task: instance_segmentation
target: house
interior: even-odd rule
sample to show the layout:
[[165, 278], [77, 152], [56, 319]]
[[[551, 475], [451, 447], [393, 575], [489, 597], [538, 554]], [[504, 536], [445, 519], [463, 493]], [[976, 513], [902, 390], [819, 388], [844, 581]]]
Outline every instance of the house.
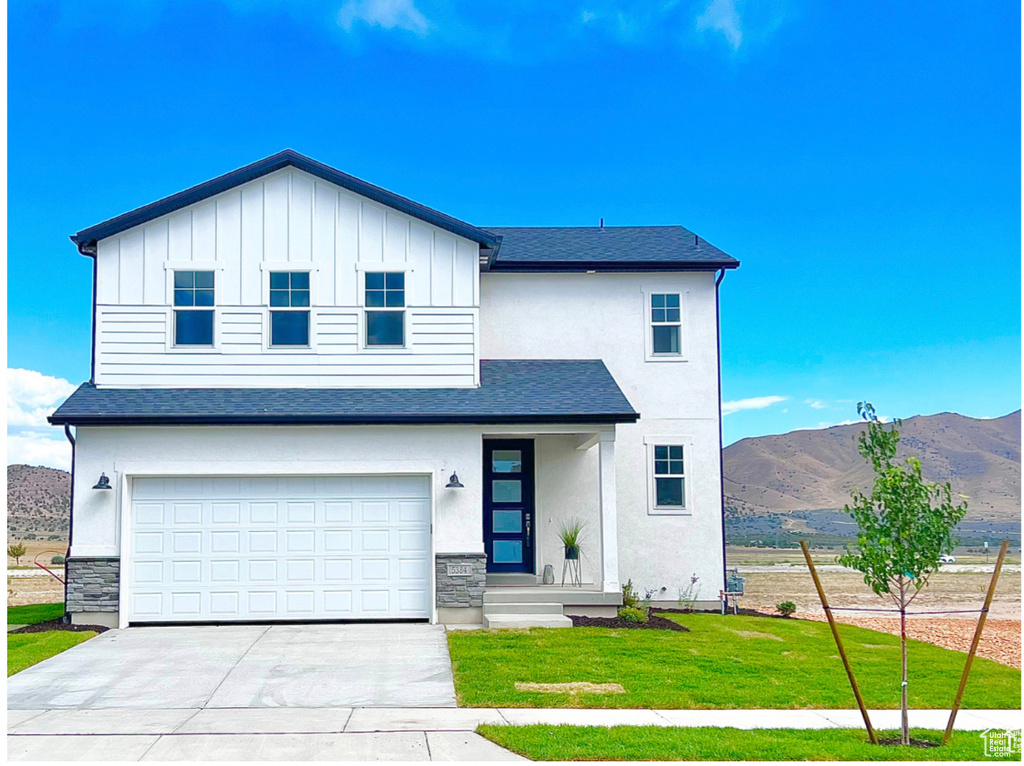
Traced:
[[[74, 622], [112, 624], [302, 620], [404, 619], [508, 625], [569, 623], [564, 614], [613, 615], [626, 579], [670, 604], [696, 574], [701, 605], [717, 606], [724, 575], [718, 317], [719, 282], [739, 262], [681, 226], [532, 228], [477, 227], [296, 154], [286, 151], [86, 229], [70, 238], [94, 264], [92, 375], [51, 417], [74, 444], [71, 540], [66, 605]], [[579, 587], [564, 584], [560, 525], [577, 517], [585, 523]], [[542, 584], [548, 565], [556, 584]]]

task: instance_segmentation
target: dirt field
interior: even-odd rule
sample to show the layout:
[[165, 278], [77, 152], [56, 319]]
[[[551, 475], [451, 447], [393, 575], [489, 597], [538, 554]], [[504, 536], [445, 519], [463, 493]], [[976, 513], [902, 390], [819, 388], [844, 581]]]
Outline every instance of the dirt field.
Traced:
[[[740, 572], [747, 578], [744, 597], [740, 599], [741, 605], [752, 608], [772, 610], [780, 601], [791, 601], [797, 604], [797, 615], [824, 614], [807, 568], [793, 566], [790, 571], [770, 572]], [[934, 574], [928, 585], [910, 608], [915, 611], [963, 610], [980, 609], [991, 578], [989, 573], [939, 573]], [[852, 572], [821, 571], [819, 575], [830, 604], [835, 607], [892, 608], [892, 603], [877, 596], [865, 585], [860, 574]], [[1021, 576], [1019, 572], [1004, 572], [1000, 577], [989, 618], [1021, 620]], [[967, 619], [976, 619], [977, 615], [961, 615]]]
[[[797, 605], [796, 617], [823, 620], [824, 614], [810, 576], [798, 551], [754, 551], [735, 549], [730, 551], [729, 566], [738, 566], [746, 579], [745, 596], [740, 599], [740, 606], [773, 613], [778, 602], [791, 601]], [[979, 655], [1019, 668], [1021, 664], [1021, 577], [1018, 554], [1007, 566], [1000, 578], [979, 649]], [[983, 572], [940, 572], [934, 575], [924, 590], [911, 606], [911, 611], [977, 610], [981, 608], [992, 574]], [[824, 590], [832, 607], [892, 608], [892, 604], [872, 593], [858, 573], [834, 570], [834, 553], [813, 556], [817, 566], [828, 566], [819, 572]], [[916, 616], [911, 619], [908, 629], [910, 637], [963, 652], [969, 649], [978, 613]], [[899, 625], [897, 617], [875, 612], [846, 612], [839, 610], [833, 612], [839, 621], [898, 635]], [[957, 564], [984, 563], [984, 556], [958, 557]], [[777, 565], [779, 571], [763, 571], [766, 565]], [[753, 566], [757, 571], [742, 571]]]
[[[40, 562], [49, 566], [51, 558], [56, 555], [65, 556], [67, 548], [67, 541], [17, 541], [22, 543], [26, 546], [27, 554], [21, 557], [21, 566], [31, 566], [34, 558], [37, 554], [44, 553], [39, 558]], [[7, 568], [14, 567], [16, 563], [14, 558], [7, 556]], [[9, 547], [14, 541], [8, 539], [7, 543]]]

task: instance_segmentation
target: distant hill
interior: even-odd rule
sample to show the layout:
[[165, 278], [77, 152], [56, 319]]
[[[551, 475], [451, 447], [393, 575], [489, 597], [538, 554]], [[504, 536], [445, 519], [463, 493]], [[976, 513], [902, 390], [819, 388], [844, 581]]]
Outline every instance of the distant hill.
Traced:
[[8, 540], [46, 540], [50, 538], [67, 541], [70, 495], [70, 474], [65, 471], [50, 468], [17, 464], [7, 466], [7, 528]]
[[[775, 528], [756, 521], [756, 517], [783, 514], [782, 529], [796, 533], [814, 531], [848, 535], [853, 527], [843, 528], [846, 517], [820, 512], [841, 509], [849, 500], [851, 488], [870, 489], [873, 480], [870, 466], [857, 452], [856, 436], [865, 429], [861, 423], [818, 430], [802, 430], [785, 434], [743, 439], [727, 447], [723, 452], [727, 522], [733, 531], [743, 529], [751, 536], [771, 537]], [[926, 480], [951, 483], [954, 492], [967, 496], [969, 511], [963, 529], [989, 531], [994, 535], [1015, 527], [1019, 536], [1021, 509], [1021, 411], [987, 421], [950, 413], [906, 418], [901, 429], [900, 455], [921, 457]]]

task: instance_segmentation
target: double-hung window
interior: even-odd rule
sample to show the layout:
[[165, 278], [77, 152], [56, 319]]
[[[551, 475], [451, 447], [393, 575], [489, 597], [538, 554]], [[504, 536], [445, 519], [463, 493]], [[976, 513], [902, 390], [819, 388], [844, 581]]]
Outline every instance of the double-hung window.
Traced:
[[686, 507], [684, 449], [683, 445], [673, 445], [657, 444], [653, 446], [654, 456], [654, 469], [653, 473], [655, 510], [683, 511]]
[[405, 345], [405, 272], [365, 272], [365, 347], [401, 347]]
[[651, 353], [655, 356], [681, 356], [681, 330], [680, 293], [651, 293]]
[[270, 284], [270, 347], [308, 346], [310, 329], [310, 277], [308, 272], [271, 272], [269, 276]]
[[214, 346], [214, 316], [215, 296], [213, 271], [175, 271], [173, 277], [174, 333], [174, 346]]

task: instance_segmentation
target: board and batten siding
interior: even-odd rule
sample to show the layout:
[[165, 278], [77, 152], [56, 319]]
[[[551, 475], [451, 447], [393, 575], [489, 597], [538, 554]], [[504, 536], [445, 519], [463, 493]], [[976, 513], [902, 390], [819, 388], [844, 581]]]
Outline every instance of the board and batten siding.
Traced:
[[[479, 307], [478, 244], [366, 199], [290, 167], [97, 243], [96, 348], [95, 383], [109, 387], [452, 387], [478, 385]], [[406, 271], [406, 347], [402, 349], [367, 349], [361, 343], [360, 271], [376, 264], [405, 267]], [[267, 270], [287, 270], [290, 265], [311, 270], [310, 348], [268, 348]], [[172, 273], [175, 269], [214, 270], [216, 277], [215, 335], [213, 348], [174, 348], [173, 343]]]

